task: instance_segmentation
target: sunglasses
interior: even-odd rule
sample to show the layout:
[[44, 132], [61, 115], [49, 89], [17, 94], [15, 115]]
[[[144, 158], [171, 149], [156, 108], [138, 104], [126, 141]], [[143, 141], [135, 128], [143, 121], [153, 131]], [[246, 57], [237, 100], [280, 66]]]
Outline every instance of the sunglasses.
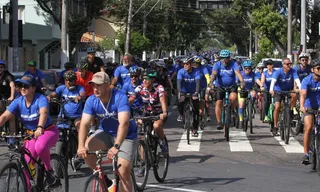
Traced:
[[129, 77], [133, 78], [137, 78], [139, 77], [135, 75], [133, 75]]
[[285, 65], [292, 65], [292, 63], [282, 63]]
[[247, 70], [251, 70], [251, 68], [250, 67], [246, 67], [243, 69]]
[[29, 89], [30, 87], [31, 86], [23, 83], [18, 83], [17, 86], [19, 89], [24, 88], [25, 89]]
[[262, 70], [264, 68], [259, 68], [261, 67], [257, 68], [258, 70]]
[[149, 77], [143, 77], [143, 80], [147, 80], [148, 81], [152, 79]]
[[301, 61], [308, 61], [308, 59], [301, 59]]
[[226, 58], [220, 58], [220, 60], [226, 60], [230, 58], [228, 57]]

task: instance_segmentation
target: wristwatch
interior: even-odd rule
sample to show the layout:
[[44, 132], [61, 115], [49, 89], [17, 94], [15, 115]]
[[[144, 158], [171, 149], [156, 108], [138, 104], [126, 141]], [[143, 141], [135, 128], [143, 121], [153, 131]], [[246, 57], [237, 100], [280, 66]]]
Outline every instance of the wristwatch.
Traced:
[[118, 144], [114, 144], [114, 146], [112, 147], [115, 147], [118, 151], [120, 149], [120, 145]]

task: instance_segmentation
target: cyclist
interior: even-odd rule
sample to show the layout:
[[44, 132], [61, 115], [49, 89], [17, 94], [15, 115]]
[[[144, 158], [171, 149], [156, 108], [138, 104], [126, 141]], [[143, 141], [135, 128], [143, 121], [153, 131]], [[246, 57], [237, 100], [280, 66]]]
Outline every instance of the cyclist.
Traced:
[[225, 92], [223, 88], [234, 86], [231, 88], [229, 98], [232, 104], [232, 110], [236, 109], [237, 101], [237, 95], [236, 76], [237, 76], [241, 84], [241, 88], [245, 87], [245, 83], [243, 78], [241, 74], [240, 73], [238, 64], [230, 59], [230, 51], [228, 50], [221, 50], [219, 56], [221, 60], [217, 62], [214, 64], [211, 79], [211, 83], [215, 81], [215, 85], [212, 83], [212, 88], [214, 88], [214, 86], [218, 87], [219, 89], [216, 93], [215, 113], [218, 124], [217, 129], [220, 130], [222, 129], [221, 117], [222, 111], [222, 101], [225, 97]]
[[157, 75], [156, 80], [155, 82], [161, 85], [165, 88], [169, 88], [168, 79], [168, 71], [165, 67], [165, 65], [164, 61], [159, 59], [160, 60], [156, 60], [156, 69]]
[[304, 156], [301, 163], [307, 165], [309, 164], [309, 153], [308, 155], [309, 149], [310, 135], [314, 123], [313, 120], [314, 119], [312, 115], [307, 113], [307, 109], [311, 109], [318, 110], [320, 106], [320, 96], [319, 98], [320, 92], [320, 59], [315, 59], [317, 60], [312, 60], [310, 64], [312, 72], [313, 72], [302, 80], [300, 94], [300, 111], [304, 113], [304, 138]]
[[[273, 73], [272, 78], [270, 86], [270, 94], [275, 97], [274, 98], [275, 102], [275, 107], [273, 115], [274, 117], [274, 126], [272, 130], [273, 135], [275, 136], [278, 132], [277, 124], [278, 122], [278, 117], [280, 112], [281, 100], [283, 100], [283, 97], [279, 94], [277, 94], [277, 91], [289, 91], [294, 89], [294, 80], [299, 88], [300, 88], [300, 81], [298, 76], [295, 70], [291, 68], [292, 63], [290, 59], [285, 57], [282, 61], [282, 63], [283, 67]], [[292, 93], [291, 94], [291, 101], [292, 101], [296, 98], [296, 94]], [[292, 110], [294, 106], [293, 102], [291, 102], [291, 116], [292, 114]]]
[[133, 100], [131, 100], [130, 96], [134, 95], [134, 91], [140, 84], [141, 86], [141, 72], [140, 68], [136, 68], [136, 69], [131, 68], [130, 71], [130, 75], [131, 81], [129, 84], [125, 84], [122, 88], [122, 90], [128, 97], [129, 101], [131, 104], [131, 106], [133, 114], [138, 113], [141, 111], [141, 107], [143, 106], [142, 99], [143, 98], [139, 97]]
[[87, 50], [88, 55], [87, 58], [86, 58], [89, 65], [88, 70], [92, 72], [93, 74], [97, 72], [105, 72], [104, 64], [103, 60], [99, 57], [96, 57], [95, 54], [96, 52], [95, 48], [91, 47], [87, 48]]
[[74, 66], [75, 66], [73, 62], [66, 62], [64, 65], [65, 69], [59, 73], [59, 82], [60, 86], [62, 83], [63, 85], [65, 81], [64, 80], [64, 74], [68, 71], [75, 71], [76, 73], [76, 70]]
[[[264, 85], [259, 87], [261, 88], [259, 89], [264, 90], [270, 90], [270, 86], [272, 78], [272, 76], [276, 70], [274, 68], [273, 63], [274, 62], [270, 59], [266, 61], [267, 70], [262, 73], [261, 78], [261, 85]], [[271, 96], [269, 92], [264, 92], [263, 94], [264, 98], [263, 107], [265, 116], [264, 118], [264, 122], [269, 122], [270, 120], [267, 114], [268, 114], [269, 107], [271, 103]]]
[[[207, 86], [210, 82], [210, 76], [206, 66], [205, 65], [201, 65], [202, 61], [206, 59], [201, 59], [201, 57], [195, 55], [193, 63], [193, 67], [198, 70], [199, 70], [201, 80], [200, 81], [200, 92], [199, 111], [199, 117], [201, 118], [205, 118], [204, 116], [205, 98], [206, 90]], [[208, 114], [207, 117], [208, 119]], [[207, 111], [208, 113], [208, 110]], [[210, 119], [210, 116], [209, 117]]]
[[207, 60], [209, 60], [205, 58], [201, 61], [201, 65], [206, 67], [208, 71], [209, 75], [209, 82], [207, 84], [207, 89], [205, 95], [205, 106], [207, 117], [206, 116], [206, 121], [209, 122], [211, 121], [210, 112], [210, 97], [209, 95], [211, 94], [209, 85], [210, 83], [210, 82], [212, 71], [213, 66], [209, 65]]
[[192, 132], [192, 136], [196, 137], [198, 136], [199, 116], [199, 100], [200, 82], [201, 78], [199, 70], [193, 68], [192, 65], [194, 58], [190, 57], [191, 58], [187, 58], [184, 62], [184, 68], [180, 70], [179, 71], [177, 77], [177, 86], [179, 102], [178, 107], [179, 111], [179, 115], [177, 121], [183, 121], [183, 114], [185, 102], [184, 100], [187, 93], [192, 94], [192, 98], [194, 110], [193, 119], [194, 119], [193, 124]]
[[[20, 90], [22, 96], [15, 99], [9, 106], [5, 112], [1, 115], [0, 120], [0, 127], [8, 120], [12, 117], [15, 116], [19, 117], [23, 125], [27, 130], [27, 132], [32, 132], [34, 135], [34, 139], [29, 140], [25, 141], [24, 145], [34, 158], [36, 159], [39, 157], [43, 161], [45, 169], [50, 173], [47, 177], [47, 181], [50, 186], [54, 188], [60, 186], [60, 179], [55, 176], [50, 164], [50, 150], [57, 142], [59, 137], [59, 133], [57, 127], [53, 123], [52, 119], [48, 114], [48, 107], [49, 109], [48, 101], [44, 95], [35, 92], [37, 84], [36, 79], [31, 75], [24, 75], [22, 78], [15, 81], [16, 85]], [[34, 164], [28, 156], [25, 156], [27, 162], [30, 164]], [[13, 135], [15, 130], [10, 130], [10, 134]]]
[[[240, 72], [245, 82], [245, 90], [250, 91], [250, 95], [253, 100], [254, 100], [256, 96], [256, 92], [253, 88], [255, 84], [255, 83], [260, 84], [260, 82], [258, 82], [258, 78], [254, 72], [252, 70], [253, 65], [252, 61], [248, 60], [245, 60], [242, 64], [243, 71]], [[245, 98], [241, 98], [239, 93], [238, 97], [239, 105], [238, 114], [239, 112], [239, 128], [242, 129], [244, 124], [243, 123], [243, 108], [245, 107], [245, 103], [246, 99]], [[238, 82], [238, 79], [237, 80]]]
[[300, 80], [301, 81], [307, 76], [311, 73], [311, 69], [308, 63], [309, 61], [309, 55], [305, 53], [302, 52], [299, 56], [299, 64], [294, 66], [294, 67], [292, 68], [296, 70]]
[[240, 71], [243, 71], [242, 63], [241, 58], [240, 59], [237, 55], [234, 59], [237, 63]]
[[129, 54], [125, 54], [122, 61], [123, 61], [123, 65], [121, 65], [118, 67], [116, 69], [114, 73], [114, 77], [111, 83], [111, 88], [113, 88], [116, 86], [120, 88], [125, 84], [130, 83], [130, 75], [129, 68], [134, 67], [132, 68], [136, 67], [132, 65], [132, 56]]
[[[84, 158], [86, 163], [91, 169], [95, 169], [97, 159], [95, 155], [87, 155], [87, 151], [98, 150], [108, 150], [108, 157], [111, 158], [116, 155], [118, 155], [118, 163], [121, 164], [119, 171], [123, 186], [123, 190], [129, 192], [133, 191], [130, 176], [134, 151], [136, 150], [135, 146], [137, 137], [137, 126], [133, 120], [130, 120], [130, 107], [127, 96], [120, 90], [110, 88], [110, 80], [107, 74], [103, 72], [94, 73], [92, 80], [90, 82], [95, 93], [87, 99], [83, 112], [80, 125], [79, 134], [78, 155], [82, 158]], [[94, 117], [98, 118], [100, 122], [99, 129], [87, 139], [87, 135], [91, 122]], [[106, 183], [109, 184], [109, 180], [106, 176]]]
[[93, 89], [91, 85], [89, 84], [89, 80], [90, 82], [93, 76], [93, 74], [92, 72], [88, 70], [89, 64], [85, 61], [87, 60], [80, 60], [80, 61], [77, 65], [78, 72], [77, 70], [76, 75], [76, 85], [80, 85], [80, 86], [84, 87], [85, 93], [87, 98], [93, 94]]
[[263, 71], [264, 67], [264, 63], [260, 63], [256, 66], [257, 72], [255, 74], [257, 77], [259, 83], [257, 83], [258, 87], [261, 87], [258, 85], [261, 85], [261, 78]]
[[27, 63], [28, 68], [26, 72], [22, 75], [31, 75], [35, 78], [37, 87], [36, 92], [41, 93], [46, 89], [46, 83], [43, 72], [40, 70], [36, 68], [37, 62], [33, 60], [32, 60]]

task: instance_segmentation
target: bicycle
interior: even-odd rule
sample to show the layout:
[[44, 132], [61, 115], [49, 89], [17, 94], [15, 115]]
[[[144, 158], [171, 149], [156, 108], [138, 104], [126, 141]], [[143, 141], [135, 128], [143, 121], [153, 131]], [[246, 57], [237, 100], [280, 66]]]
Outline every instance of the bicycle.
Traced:
[[183, 122], [184, 128], [186, 132], [187, 138], [187, 143], [190, 144], [190, 130], [193, 129], [194, 118], [193, 117], [195, 112], [194, 109], [192, 97], [192, 94], [188, 93], [187, 93], [183, 96], [185, 96], [185, 104], [183, 114], [184, 115]]
[[[107, 156], [108, 152], [109, 151], [98, 150], [96, 151], [88, 151], [87, 154], [93, 154], [97, 156], [96, 167], [94, 170], [92, 175], [87, 179], [85, 183], [84, 190], [86, 192], [90, 191], [93, 192], [118, 192], [122, 191], [121, 188], [121, 182], [118, 169], [121, 167], [121, 164], [118, 165], [118, 156], [114, 156], [113, 159], [110, 159], [103, 161], [103, 158]], [[106, 171], [104, 171], [102, 165], [110, 164], [111, 162], [113, 167], [114, 178], [112, 181], [112, 185], [108, 186], [105, 180], [106, 176]], [[134, 191], [136, 191], [135, 178], [132, 170], [131, 173], [130, 173]]]
[[[1, 156], [6, 156], [10, 161], [4, 164], [0, 170], [0, 178], [4, 177], [6, 185], [6, 191], [20, 191], [29, 192], [27, 191], [35, 192], [60, 191], [60, 189], [65, 192], [69, 191], [69, 185], [68, 174], [66, 168], [65, 168], [61, 158], [58, 154], [51, 154], [50, 156], [52, 167], [56, 175], [60, 180], [59, 186], [56, 188], [50, 188], [46, 180], [47, 174], [52, 174], [45, 170], [45, 168], [41, 159], [38, 160], [32, 157], [30, 151], [26, 149], [20, 141], [29, 140], [33, 138], [33, 134], [29, 135], [22, 135], [21, 133], [18, 135], [3, 135], [2, 138], [13, 138], [18, 140], [14, 146], [9, 145], [10, 152], [1, 155]], [[34, 170], [30, 168], [25, 158], [24, 158], [26, 154], [35, 164]], [[11, 181], [15, 182], [17, 183], [10, 187]], [[12, 171], [15, 178], [11, 179]], [[59, 164], [59, 166], [56, 165]]]
[[251, 96], [250, 91], [246, 90], [241, 90], [240, 94], [240, 98], [245, 98], [245, 105], [243, 111], [243, 118], [244, 122], [243, 131], [246, 132], [247, 132], [248, 126], [248, 123], [250, 128], [250, 133], [253, 134], [253, 120], [255, 113], [253, 107], [254, 109], [254, 101], [252, 97]]
[[[152, 166], [154, 175], [156, 179], [159, 183], [163, 183], [166, 177], [168, 171], [169, 161], [169, 150], [167, 138], [165, 136], [165, 140], [168, 151], [167, 153], [162, 153], [161, 151], [159, 139], [157, 135], [153, 129], [153, 122], [160, 119], [159, 115], [155, 116], [151, 116], [139, 117], [135, 117], [142, 120], [142, 124], [141, 129], [139, 133], [139, 141], [134, 161], [133, 162], [133, 168], [144, 169], [144, 177], [141, 183], [137, 183], [137, 187], [138, 191], [143, 191], [146, 185], [148, 178], [150, 166], [151, 168]], [[163, 174], [160, 173], [160, 166], [163, 162]]]
[[309, 149], [309, 153], [311, 168], [313, 171], [317, 169], [317, 172], [320, 177], [320, 108], [317, 110], [307, 109], [307, 113], [312, 114], [313, 114], [313, 125], [310, 137]]
[[70, 161], [71, 167], [75, 173], [77, 171], [79, 167], [75, 165], [75, 160], [77, 159], [78, 133], [77, 129], [74, 122], [77, 118], [71, 118], [67, 117], [67, 114], [64, 107], [65, 105], [66, 104], [70, 102], [74, 102], [74, 98], [68, 98], [68, 100], [62, 99], [52, 98], [50, 102], [58, 104], [61, 110], [61, 117], [59, 117], [56, 126], [58, 127], [59, 131], [59, 140], [56, 145], [55, 150], [56, 153], [61, 156], [65, 164], [65, 167], [68, 168], [68, 161]]

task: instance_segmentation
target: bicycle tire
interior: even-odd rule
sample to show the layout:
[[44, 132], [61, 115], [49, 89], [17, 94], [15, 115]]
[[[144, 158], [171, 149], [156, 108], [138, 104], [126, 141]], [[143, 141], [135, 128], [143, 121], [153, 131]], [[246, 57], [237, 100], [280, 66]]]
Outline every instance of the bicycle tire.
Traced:
[[[50, 164], [52, 165], [52, 169], [54, 170], [55, 175], [59, 178], [62, 185], [62, 186], [59, 188], [64, 189], [65, 192], [68, 192], [69, 190], [69, 179], [68, 172], [60, 155], [56, 154], [51, 154], [50, 157]], [[55, 161], [53, 160], [57, 161], [56, 163], [52, 163], [51, 161]], [[64, 180], [64, 185], [62, 184], [63, 182]], [[57, 165], [58, 164], [60, 165]]]
[[99, 177], [98, 172], [97, 172], [93, 174], [85, 181], [84, 192], [107, 192], [108, 190], [108, 189], [104, 180], [103, 182]]
[[317, 164], [315, 144], [315, 138], [314, 129], [313, 129], [311, 134], [310, 135], [309, 153], [309, 155], [310, 167], [312, 171], [316, 170]]
[[289, 106], [286, 106], [284, 112], [284, 123], [283, 121], [284, 129], [284, 135], [285, 133], [284, 138], [285, 144], [289, 144], [290, 135], [291, 129], [291, 123], [290, 110]]
[[248, 113], [247, 109], [248, 109], [247, 103], [246, 101], [246, 105], [243, 110], [243, 131], [246, 132], [247, 132], [248, 124], [248, 119], [247, 116], [248, 118]]
[[[136, 150], [136, 153], [133, 164], [133, 169], [137, 167], [142, 168], [142, 164], [144, 163], [145, 170], [144, 175], [143, 181], [135, 179], [135, 184], [138, 191], [143, 191], [147, 183], [148, 179], [149, 172], [150, 166], [148, 152], [149, 149], [144, 141], [145, 140], [139, 140]], [[141, 162], [142, 159], [140, 155], [140, 147], [142, 147], [144, 152], [144, 162]], [[137, 166], [137, 163], [141, 164], [139, 165], [141, 166]], [[136, 177], [139, 178], [141, 177]], [[139, 158], [141, 159], [138, 159]]]
[[185, 107], [184, 114], [185, 127], [187, 136], [187, 143], [190, 144], [190, 131], [192, 124], [193, 123], [191, 119], [193, 119], [192, 115], [192, 111], [188, 109], [192, 108], [191, 107], [188, 103]]
[[250, 131], [251, 135], [253, 132], [253, 109], [254, 111], [253, 106], [253, 102], [252, 104], [251, 100], [249, 100], [248, 105], [248, 113], [249, 111], [248, 116]]
[[[315, 138], [316, 138], [315, 146], [315, 150], [316, 154], [315, 152], [316, 156], [315, 154], [316, 158], [316, 167], [318, 175], [320, 176], [320, 152], [319, 154], [320, 146], [320, 133], [318, 132]], [[319, 131], [319, 129], [317, 130]]]
[[225, 117], [225, 122], [224, 126], [225, 134], [226, 141], [229, 141], [229, 132], [231, 117], [231, 104], [229, 103], [227, 107], [224, 109], [226, 110]]
[[278, 124], [281, 125], [277, 127], [280, 128], [280, 137], [283, 142], [284, 140], [284, 128], [285, 130], [284, 123], [284, 116], [283, 118], [284, 112], [282, 112], [284, 111], [280, 112], [280, 119], [279, 117]]
[[67, 147], [66, 144], [64, 141], [60, 141], [60, 139], [56, 144], [55, 149], [55, 153], [58, 154], [61, 158], [63, 162], [66, 169], [68, 169], [68, 158], [69, 160], [68, 151], [67, 153], [68, 149], [68, 145]]
[[[28, 190], [25, 175], [21, 169], [19, 172], [18, 165], [18, 164], [14, 162], [8, 162], [1, 167], [0, 172], [0, 179], [3, 180], [1, 179], [5, 172], [6, 171], [9, 169], [10, 172], [10, 169], [14, 169], [17, 173], [20, 173], [19, 175], [17, 174], [18, 178], [14, 178], [17, 179], [17, 189], [21, 189], [20, 188], [19, 184], [20, 186], [21, 184], [22, 190], [17, 190], [20, 191], [28, 192]], [[10, 185], [10, 181], [5, 180], [7, 181], [4, 183], [6, 183]], [[20, 183], [19, 181], [19, 177], [21, 181]], [[10, 188], [7, 187], [8, 191]], [[1, 184], [2, 186], [2, 181]], [[10, 191], [12, 191], [11, 189]]]
[[[164, 182], [168, 171], [169, 161], [169, 151], [168, 142], [166, 137], [166, 135], [164, 139], [165, 141], [167, 146], [168, 152], [167, 154], [160, 154], [157, 152], [159, 148], [161, 151], [160, 147], [160, 143], [158, 141], [157, 143], [157, 147], [155, 147], [155, 149], [154, 156], [156, 161], [154, 166], [153, 167], [153, 172], [156, 179], [159, 183], [163, 183]], [[164, 171], [161, 177], [158, 171], [159, 165], [159, 161], [161, 158], [164, 159]]]

